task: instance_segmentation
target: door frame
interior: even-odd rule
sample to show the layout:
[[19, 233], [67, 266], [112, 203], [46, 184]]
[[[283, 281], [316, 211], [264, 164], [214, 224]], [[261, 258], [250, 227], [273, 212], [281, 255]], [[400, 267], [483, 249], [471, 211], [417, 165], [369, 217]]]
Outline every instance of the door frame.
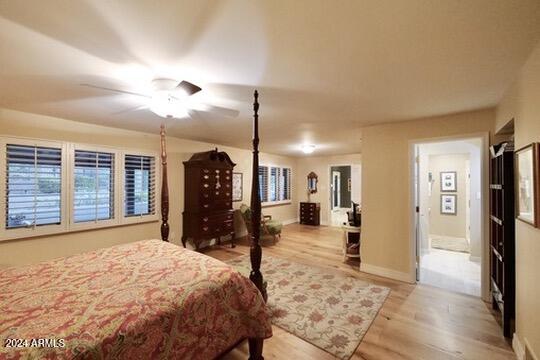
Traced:
[[[329, 164], [327, 173], [328, 175], [328, 198], [329, 202], [328, 205], [327, 214], [328, 226], [332, 226], [332, 190], [331, 186], [332, 182], [332, 167], [336, 167], [349, 166], [351, 170], [351, 190], [353, 186], [352, 181], [353, 181], [352, 172], [354, 166], [360, 166], [360, 176], [358, 181], [361, 186], [361, 164], [355, 163], [337, 163], [335, 164]], [[351, 195], [352, 197], [352, 190]], [[361, 190], [360, 195], [361, 197]]]
[[415, 197], [416, 191], [414, 178], [415, 174], [416, 154], [416, 145], [430, 143], [461, 140], [476, 139], [481, 139], [480, 153], [481, 171], [480, 170], [482, 200], [480, 204], [481, 224], [481, 273], [481, 298], [487, 302], [491, 301], [490, 290], [489, 249], [489, 220], [487, 214], [489, 207], [489, 195], [488, 191], [489, 187], [489, 148], [490, 143], [489, 132], [480, 132], [445, 137], [425, 138], [409, 140], [409, 215], [410, 271], [410, 275], [411, 282], [416, 283], [417, 262], [416, 253], [417, 255], [416, 218], [416, 202]]

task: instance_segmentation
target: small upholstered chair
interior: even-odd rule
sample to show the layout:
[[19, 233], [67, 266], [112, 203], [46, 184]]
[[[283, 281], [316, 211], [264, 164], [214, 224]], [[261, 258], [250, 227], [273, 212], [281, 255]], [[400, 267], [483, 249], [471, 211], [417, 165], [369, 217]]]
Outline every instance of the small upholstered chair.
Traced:
[[[261, 221], [261, 244], [265, 245], [270, 239], [274, 245], [280, 238], [283, 225], [280, 221], [276, 220], [272, 220], [272, 216], [264, 216], [263, 214]], [[242, 204], [240, 208], [240, 212], [244, 221], [244, 222], [250, 236], [252, 234], [251, 211], [250, 207], [244, 204]]]

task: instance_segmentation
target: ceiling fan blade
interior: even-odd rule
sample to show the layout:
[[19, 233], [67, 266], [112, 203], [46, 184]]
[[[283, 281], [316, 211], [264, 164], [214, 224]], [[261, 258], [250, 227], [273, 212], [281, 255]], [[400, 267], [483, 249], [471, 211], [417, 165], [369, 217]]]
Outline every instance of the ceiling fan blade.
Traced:
[[80, 84], [82, 86], [98, 89], [115, 92], [123, 94], [125, 94], [143, 97], [147, 98], [151, 98], [151, 96], [143, 94], [133, 92], [122, 90], [116, 89], [100, 86], [84, 83]]
[[223, 107], [205, 104], [204, 103], [204, 108], [200, 110], [207, 112], [218, 114], [222, 116], [229, 117], [233, 118], [238, 116], [240, 112], [237, 110]]
[[205, 103], [192, 103], [188, 105], [190, 110], [194, 110], [200, 112], [212, 113], [214, 114], [233, 118], [238, 116], [240, 112], [238, 110], [212, 105]]
[[177, 87], [178, 88], [183, 90], [190, 96], [202, 90], [202, 88], [187, 81], [184, 80], [180, 82]]
[[133, 107], [116, 112], [113, 112], [112, 115], [117, 115], [130, 112], [134, 112], [150, 108], [146, 105], [140, 105], [142, 106]]

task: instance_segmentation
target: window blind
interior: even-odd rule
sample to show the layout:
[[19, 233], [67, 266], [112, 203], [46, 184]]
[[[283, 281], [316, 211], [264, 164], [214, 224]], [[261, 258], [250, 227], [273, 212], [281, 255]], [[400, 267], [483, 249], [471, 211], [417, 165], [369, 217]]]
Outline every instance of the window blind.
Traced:
[[124, 206], [126, 216], [138, 216], [155, 214], [155, 198], [156, 194], [155, 183], [155, 158], [151, 156], [129, 155], [125, 155], [124, 162], [125, 179], [124, 188], [125, 195]]
[[60, 224], [61, 220], [62, 150], [58, 148], [6, 144], [6, 228], [8, 229], [56, 224]]
[[290, 200], [291, 198], [291, 183], [290, 185], [291, 179], [291, 169], [289, 168], [281, 168], [280, 171], [280, 187], [279, 200], [281, 201], [286, 200]]
[[270, 167], [270, 176], [269, 191], [269, 195], [268, 193], [269, 198], [268, 201], [278, 201], [279, 183], [279, 171], [280, 169], [276, 167]]
[[268, 167], [264, 166], [259, 166], [259, 191], [261, 202], [267, 202], [268, 200]]
[[83, 222], [105, 220], [114, 218], [114, 154], [101, 152], [75, 150], [74, 169], [74, 198], [73, 200], [74, 222]]

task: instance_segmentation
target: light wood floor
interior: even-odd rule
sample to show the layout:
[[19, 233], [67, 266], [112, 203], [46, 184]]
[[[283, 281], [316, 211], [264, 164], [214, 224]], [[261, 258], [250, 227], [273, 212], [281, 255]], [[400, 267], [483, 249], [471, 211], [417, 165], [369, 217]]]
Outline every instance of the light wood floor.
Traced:
[[[360, 272], [358, 268], [358, 262], [343, 263], [341, 252], [341, 232], [339, 228], [323, 227], [314, 227], [292, 224], [284, 228], [281, 240], [278, 244], [263, 248], [263, 256], [267, 254], [314, 266], [324, 267], [330, 272], [338, 272], [354, 276], [372, 283], [388, 287], [392, 290], [384, 305], [351, 359], [425, 359], [429, 360], [450, 359], [494, 360], [501, 359], [516, 359], [510, 347], [501, 334], [501, 330], [490, 311], [490, 307], [478, 298], [451, 292], [425, 285], [412, 285]], [[275, 326], [273, 337], [265, 341], [263, 353], [266, 359], [335, 359], [330, 354]], [[234, 250], [225, 246], [208, 249], [206, 254], [222, 260], [249, 253], [249, 248], [245, 245], [238, 245]], [[229, 360], [248, 359], [247, 343], [243, 343], [224, 357]]]

